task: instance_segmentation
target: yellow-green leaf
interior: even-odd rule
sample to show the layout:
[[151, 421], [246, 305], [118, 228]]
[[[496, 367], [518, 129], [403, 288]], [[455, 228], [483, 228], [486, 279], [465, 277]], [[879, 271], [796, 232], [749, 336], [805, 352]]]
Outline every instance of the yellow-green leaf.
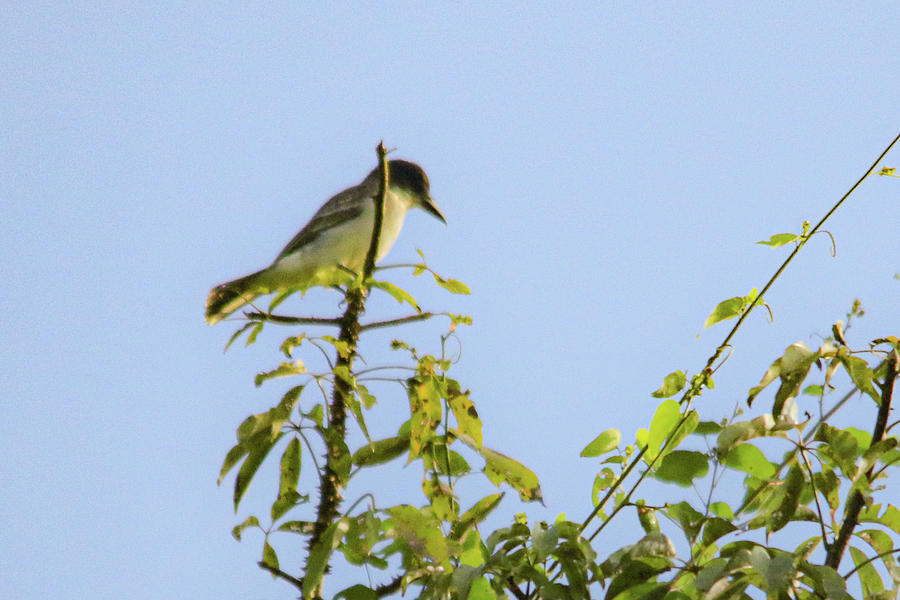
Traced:
[[618, 447], [621, 440], [621, 432], [616, 429], [608, 429], [600, 434], [581, 451], [580, 457], [593, 457], [602, 455]]
[[769, 240], [761, 241], [757, 242], [757, 244], [766, 245], [773, 248], [785, 245], [800, 239], [800, 236], [788, 233], [772, 235]]
[[471, 293], [469, 288], [463, 283], [454, 279], [445, 279], [433, 273], [436, 282], [442, 287], [450, 292], [455, 294], [468, 295]]
[[282, 363], [274, 370], [257, 374], [254, 381], [257, 387], [261, 386], [265, 381], [276, 378], [303, 374], [307, 372], [304, 363], [298, 360], [292, 363], [286, 362]]
[[389, 282], [369, 280], [367, 284], [371, 287], [377, 288], [388, 293], [396, 300], [401, 303], [405, 302], [411, 305], [416, 311], [421, 312], [417, 303], [413, 296], [399, 287]]
[[723, 301], [718, 304], [706, 320], [703, 327], [705, 329], [721, 321], [727, 320], [739, 316], [742, 311], [744, 299], [741, 297], [734, 297]]
[[683, 389], [686, 384], [686, 376], [684, 372], [678, 370], [666, 376], [661, 387], [651, 394], [654, 398], [668, 398], [676, 394]]

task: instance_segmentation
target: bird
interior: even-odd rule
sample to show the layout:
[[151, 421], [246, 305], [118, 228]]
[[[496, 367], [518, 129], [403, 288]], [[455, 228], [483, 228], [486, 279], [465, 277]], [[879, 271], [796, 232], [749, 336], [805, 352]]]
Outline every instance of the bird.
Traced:
[[[361, 272], [370, 245], [374, 225], [375, 199], [380, 190], [380, 168], [371, 171], [360, 184], [343, 190], [324, 203], [305, 226], [294, 236], [268, 267], [240, 278], [214, 286], [207, 297], [205, 316], [208, 325], [214, 325], [257, 297], [274, 292], [305, 291], [314, 286], [333, 286], [348, 282], [352, 274]], [[422, 209], [446, 224], [446, 218], [430, 196], [430, 184], [425, 171], [415, 163], [398, 159], [388, 161], [389, 184], [385, 199], [383, 223], [375, 259], [379, 261], [385, 257], [397, 239], [409, 209], [415, 207]]]

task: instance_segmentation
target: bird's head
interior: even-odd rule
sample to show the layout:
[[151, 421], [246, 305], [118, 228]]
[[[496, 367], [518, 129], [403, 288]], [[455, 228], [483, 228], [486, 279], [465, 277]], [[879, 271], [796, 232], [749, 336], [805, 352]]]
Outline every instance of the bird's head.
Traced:
[[[409, 194], [413, 199], [415, 204], [446, 224], [446, 218], [431, 198], [428, 178], [423, 169], [417, 164], [402, 160], [389, 160], [388, 165], [390, 187], [399, 189]], [[378, 175], [377, 168], [372, 174]]]

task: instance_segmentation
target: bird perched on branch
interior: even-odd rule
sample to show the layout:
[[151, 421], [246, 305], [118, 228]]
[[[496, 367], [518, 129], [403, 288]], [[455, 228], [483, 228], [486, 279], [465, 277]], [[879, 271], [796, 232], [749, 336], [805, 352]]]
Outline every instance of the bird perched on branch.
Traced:
[[[209, 293], [206, 304], [206, 320], [212, 326], [258, 296], [273, 292], [303, 291], [315, 285], [329, 286], [347, 282], [349, 272], [361, 273], [371, 241], [374, 224], [375, 200], [380, 188], [380, 171], [376, 168], [359, 184], [337, 194], [327, 201], [285, 247], [270, 266], [254, 273], [216, 286]], [[445, 217], [430, 197], [428, 178], [421, 167], [411, 162], [391, 159], [388, 163], [389, 183], [385, 201], [383, 222], [376, 255], [376, 262], [384, 257], [396, 241], [408, 210], [417, 205], [446, 224]]]

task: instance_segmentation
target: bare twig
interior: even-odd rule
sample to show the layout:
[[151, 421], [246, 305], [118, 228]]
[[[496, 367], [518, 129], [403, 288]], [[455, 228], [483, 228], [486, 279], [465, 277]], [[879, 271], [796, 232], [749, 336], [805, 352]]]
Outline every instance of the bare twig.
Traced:
[[246, 318], [252, 321], [260, 321], [291, 325], [302, 324], [319, 325], [336, 326], [341, 324], [341, 319], [337, 318], [299, 317], [278, 315], [261, 312], [244, 312]]
[[372, 329], [388, 327], [429, 319], [437, 315], [437, 313], [424, 312], [418, 314], [400, 318], [389, 320], [375, 322], [361, 325], [360, 330], [365, 331]]

